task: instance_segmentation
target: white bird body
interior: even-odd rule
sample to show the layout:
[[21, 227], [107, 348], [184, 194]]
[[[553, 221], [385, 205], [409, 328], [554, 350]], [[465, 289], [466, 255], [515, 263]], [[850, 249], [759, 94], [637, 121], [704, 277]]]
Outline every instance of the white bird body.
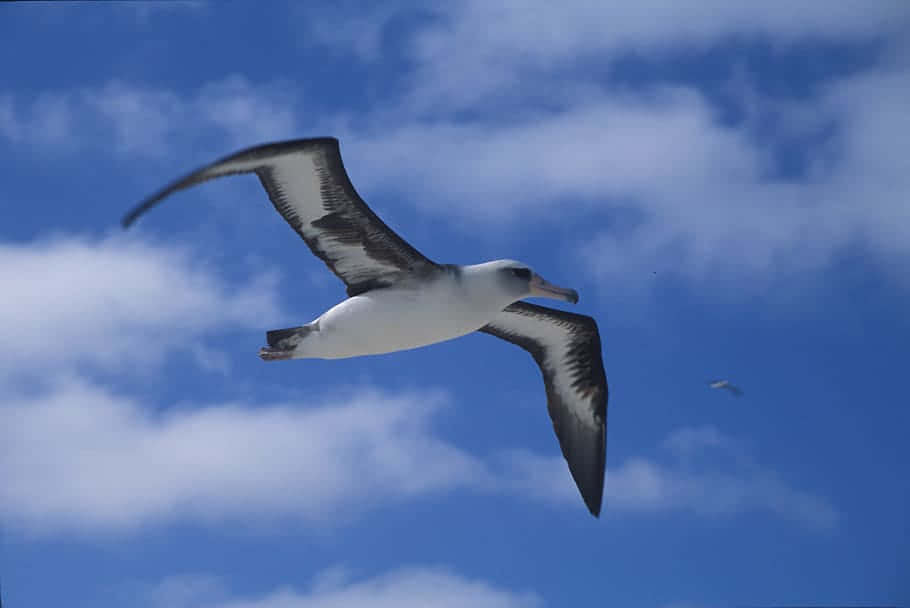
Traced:
[[312, 331], [300, 340], [289, 358], [311, 358], [334, 359], [388, 353], [420, 347], [460, 337], [478, 330], [492, 321], [503, 309], [514, 301], [514, 294], [498, 288], [493, 271], [501, 266], [500, 261], [470, 266], [454, 267], [420, 289], [404, 286], [373, 290], [344, 300], [328, 310], [310, 324]]

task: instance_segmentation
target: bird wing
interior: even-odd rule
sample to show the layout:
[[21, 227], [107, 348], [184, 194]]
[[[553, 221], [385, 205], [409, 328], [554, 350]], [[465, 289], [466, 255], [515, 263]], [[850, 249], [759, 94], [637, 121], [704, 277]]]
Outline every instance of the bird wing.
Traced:
[[518, 345], [530, 353], [541, 368], [547, 396], [548, 409], [564, 458], [588, 508], [593, 515], [598, 516], [601, 508], [605, 467], [605, 438], [608, 389], [602, 361], [600, 337], [596, 323], [591, 317], [571, 313], [518, 301], [507, 307], [490, 323], [479, 330]]
[[334, 138], [314, 138], [272, 143], [243, 150], [199, 169], [172, 183], [139, 204], [123, 218], [122, 223], [126, 228], [140, 216], [172, 193], [214, 178], [228, 175], [256, 173], [275, 208], [321, 260], [345, 283], [349, 296], [396, 283], [405, 276], [428, 274], [439, 268], [392, 230], [369, 208], [356, 192], [343, 166], [338, 140]]

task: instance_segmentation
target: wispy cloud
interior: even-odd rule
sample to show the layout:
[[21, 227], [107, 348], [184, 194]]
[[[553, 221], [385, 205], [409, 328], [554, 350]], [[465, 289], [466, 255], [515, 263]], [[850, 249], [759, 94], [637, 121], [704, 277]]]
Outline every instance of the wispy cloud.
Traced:
[[[335, 55], [352, 55], [363, 62], [374, 63], [382, 58], [385, 34], [392, 19], [414, 12], [414, 7], [407, 7], [399, 3], [380, 3], [367, 5], [357, 2], [341, 1], [328, 5], [296, 4], [291, 6], [292, 18], [300, 25], [302, 32], [298, 42], [303, 45], [316, 45]], [[426, 11], [418, 7], [417, 11]]]
[[[672, 3], [656, 0], [621, 8], [581, 0], [528, 12], [523, 4], [469, 2], [440, 8], [400, 34], [411, 69], [394, 100], [371, 110], [372, 118], [340, 122], [347, 143], [345, 153], [363, 186], [413, 201], [429, 213], [452, 215], [473, 228], [542, 220], [570, 207], [575, 215], [598, 217], [575, 253], [601, 278], [616, 282], [652, 269], [703, 282], [720, 275], [750, 279], [741, 285], [760, 287], [766, 277], [798, 277], [821, 270], [846, 249], [859, 243], [886, 261], [908, 258], [910, 237], [904, 193], [910, 188], [903, 144], [910, 135], [910, 125], [901, 109], [910, 81], [906, 53], [894, 52], [910, 24], [910, 12], [901, 1], [877, 3], [874, 8], [843, 5], [832, 11], [826, 3]], [[613, 85], [609, 76], [614, 60], [633, 55], [649, 58], [692, 54], [724, 42], [755, 39], [785, 49], [790, 43], [879, 44], [884, 48], [878, 62], [855, 74], [833, 75], [817, 84], [812, 94], [795, 101], [753, 91], [746, 73], [734, 68], [726, 95], [734, 97], [745, 118], [735, 123], [723, 119], [719, 100], [696, 83], [652, 77], [639, 84]], [[802, 152], [795, 173], [780, 169], [797, 147]]]
[[57, 92], [49, 92], [38, 95], [26, 100], [21, 99], [8, 92], [0, 92], [0, 136], [16, 144], [30, 143], [36, 145], [70, 148], [72, 144], [68, 141], [75, 118], [73, 114], [74, 109], [65, 95]]
[[112, 6], [114, 11], [125, 13], [140, 23], [145, 24], [160, 16], [170, 16], [176, 13], [186, 13], [193, 14], [204, 13], [211, 4], [206, 0], [169, 0], [165, 2], [154, 0], [134, 0], [130, 2], [116, 3]]
[[87, 87], [76, 90], [44, 93], [36, 96], [18, 95], [0, 91], [0, 135], [18, 144], [29, 146], [54, 147], [66, 151], [87, 150], [130, 158], [160, 157], [178, 148], [205, 141], [219, 148], [232, 148], [270, 140], [293, 137], [298, 128], [298, 113], [303, 114], [296, 88], [278, 82], [254, 84], [244, 77], [235, 75], [205, 84], [188, 94], [179, 94], [169, 90], [116, 80], [97, 87]]
[[[775, 472], [752, 462], [741, 443], [712, 427], [678, 429], [670, 434], [661, 446], [672, 455], [671, 459], [635, 457], [607, 470], [605, 495], [605, 513], [647, 514], [679, 510], [705, 516], [730, 516], [749, 511], [765, 512], [796, 521], [812, 529], [827, 530], [836, 526], [840, 518], [839, 512], [824, 499], [788, 484]], [[577, 493], [566, 473], [566, 467], [561, 458], [548, 458], [526, 452], [509, 452], [505, 461], [511, 482], [516, 490], [538, 499], [560, 503], [577, 500]]]
[[352, 579], [345, 576], [317, 576], [315, 582], [307, 589], [284, 587], [258, 597], [226, 599], [223, 584], [212, 588], [212, 579], [205, 577], [183, 578], [165, 581], [147, 596], [151, 601], [150, 607], [187, 608], [191, 606], [205, 606], [209, 608], [336, 608], [355, 606], [363, 608], [410, 607], [450, 608], [469, 606], [480, 608], [532, 608], [544, 605], [542, 601], [534, 592], [504, 588], [483, 580], [468, 578], [443, 568], [413, 567], [399, 569], [370, 578]]
[[716, 473], [708, 470], [692, 471], [655, 463], [644, 459], [631, 459], [610, 473], [608, 482], [610, 489], [606, 500], [607, 508], [636, 512], [655, 512], [678, 509], [691, 511], [703, 516], [729, 515], [749, 511], [764, 511], [799, 522], [811, 528], [825, 530], [833, 528], [839, 521], [840, 515], [828, 502], [805, 491], [794, 488], [780, 479], [776, 473], [764, 470], [732, 473]]
[[[654, 86], [632, 92], [598, 91], [556, 110], [544, 110], [508, 120], [437, 120], [430, 124], [385, 122], [382, 129], [350, 135], [344, 151], [364, 187], [412, 200], [428, 213], [454, 215], [475, 228], [549, 218], [571, 208], [579, 217], [596, 216], [580, 234], [577, 254], [599, 278], [624, 282], [646, 270], [672, 273], [702, 282], [720, 276], [748, 278], [754, 287], [766, 276], [790, 278], [821, 270], [847, 248], [860, 243], [882, 260], [906, 259], [910, 253], [910, 218], [904, 195], [910, 188], [910, 173], [902, 146], [910, 133], [910, 123], [898, 108], [910, 92], [904, 67], [892, 66], [831, 82], [820, 96], [781, 106], [777, 130], [762, 133], [763, 116], [750, 116], [736, 125], [721, 121], [711, 100], [695, 88], [686, 86]], [[780, 173], [780, 148], [818, 124], [830, 129], [830, 135], [816, 137], [805, 149], [804, 170], [794, 176]]]
[[[765, 277], [797, 277], [823, 269], [849, 247], [859, 244], [884, 261], [910, 257], [910, 217], [903, 193], [910, 190], [910, 171], [903, 151], [910, 129], [903, 102], [910, 94], [907, 53], [884, 53], [878, 65], [857, 73], [829, 78], [805, 98], [782, 100], [750, 89], [747, 73], [737, 71], [729, 86], [744, 114], [740, 121], [723, 120], [716, 98], [695, 84], [655, 80], [634, 87], [597, 84], [569, 67], [585, 60], [585, 36], [541, 40], [526, 53], [520, 52], [540, 24], [516, 9], [471, 8], [469, 13], [507, 21], [509, 27], [477, 45], [494, 44], [495, 68], [520, 79], [525, 63], [556, 66], [562, 84], [508, 98], [521, 88], [496, 75], [493, 105], [473, 97], [463, 106], [448, 91], [428, 110], [410, 105], [425, 84], [418, 72], [402, 94], [384, 98], [366, 111], [342, 106], [315, 119], [306, 114], [302, 93], [289, 83], [255, 83], [237, 75], [182, 93], [119, 81], [74, 92], [45, 93], [27, 100], [8, 93], [0, 97], [0, 135], [19, 143], [104, 148], [126, 159], [160, 156], [203, 143], [217, 153], [263, 141], [326, 132], [341, 136], [346, 164], [368, 200], [388, 195], [480, 231], [491, 225], [519, 228], [523, 223], [557, 217], [570, 208], [575, 216], [592, 218], [577, 235], [580, 245], [568, 253], [604, 280], [622, 281], [653, 269], [703, 283], [718, 276], [750, 279], [742, 284], [756, 289]], [[862, 37], [897, 9], [884, 2], [852, 22], [850, 12], [834, 17], [812, 4], [794, 14], [793, 35], [807, 34], [810, 24], [833, 18], [831, 29]], [[457, 25], [462, 17], [445, 12], [406, 31], [405, 37], [443, 36], [462, 49], [473, 49], [469, 29]], [[716, 8], [720, 16], [758, 10], [756, 21], [772, 31], [785, 12], [780, 5], [774, 10]], [[475, 94], [482, 86], [483, 70], [467, 69], [459, 91]], [[588, 22], [588, 11], [604, 17], [599, 7], [580, 5], [569, 10], [570, 18]], [[433, 59], [429, 53], [432, 74], [452, 75]], [[783, 171], [784, 158], [795, 155], [797, 170]], [[476, 57], [471, 68], [486, 65]], [[595, 44], [590, 52], [607, 52]]]
[[144, 606], [148, 608], [197, 608], [201, 606], [214, 606], [220, 603], [226, 602], [229, 596], [227, 586], [223, 581], [216, 577], [209, 575], [181, 575], [169, 577], [155, 584], [149, 585], [130, 585], [125, 590], [130, 594], [123, 599], [134, 605]]
[[680, 460], [696, 455], [710, 449], [717, 448], [733, 451], [736, 447], [736, 442], [713, 427], [702, 427], [692, 428], [686, 427], [672, 431], [660, 446], [670, 451]]
[[415, 72], [409, 97], [418, 105], [434, 111], [448, 107], [466, 108], [489, 102], [502, 95], [517, 97], [528, 91], [530, 84], [547, 76], [560, 76], [572, 71], [580, 61], [608, 62], [623, 54], [666, 55], [697, 50], [738, 37], [767, 39], [782, 45], [801, 40], [868, 40], [901, 33], [910, 21], [910, 14], [901, 0], [882, 1], [873, 6], [842, 4], [835, 8], [820, 1], [748, 3], [744, 2], [648, 0], [618, 7], [588, 0], [572, 0], [556, 5], [538, 4], [532, 12], [522, 2], [502, 2], [495, 5], [476, 0], [440, 7], [435, 18], [414, 33], [412, 50]]

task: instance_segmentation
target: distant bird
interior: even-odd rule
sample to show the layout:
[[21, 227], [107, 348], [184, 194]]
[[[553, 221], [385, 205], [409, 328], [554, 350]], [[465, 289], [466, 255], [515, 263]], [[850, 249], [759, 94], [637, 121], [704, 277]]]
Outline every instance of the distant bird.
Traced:
[[724, 389], [730, 392], [736, 396], [743, 396], [743, 391], [731, 383], [727, 380], [715, 380], [709, 382], [709, 387], [717, 389]]
[[321, 260], [346, 284], [347, 298], [304, 326], [268, 331], [260, 356], [267, 361], [306, 358], [333, 359], [394, 352], [433, 344], [479, 331], [504, 339], [530, 352], [542, 371], [551, 421], [571, 473], [591, 514], [600, 515], [605, 465], [605, 437], [608, 388], [603, 367], [599, 331], [593, 318], [520, 301], [533, 296], [578, 303], [577, 291], [550, 284], [528, 266], [510, 259], [471, 265], [437, 264], [428, 259], [382, 222], [357, 194], [344, 168], [337, 138], [318, 138], [271, 143], [243, 150], [199, 169], [165, 187], [130, 211], [123, 219], [124, 228], [170, 194], [216, 177], [255, 172], [275, 208]]

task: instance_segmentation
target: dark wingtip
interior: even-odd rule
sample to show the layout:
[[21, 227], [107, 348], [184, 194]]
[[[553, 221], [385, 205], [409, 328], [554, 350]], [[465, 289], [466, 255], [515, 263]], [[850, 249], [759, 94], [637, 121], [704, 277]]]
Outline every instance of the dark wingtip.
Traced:
[[591, 501], [589, 502], [586, 498], [585, 502], [591, 514], [595, 518], [599, 518], [601, 510], [601, 502], [599, 498], [595, 501]]
[[138, 218], [140, 216], [157, 203], [173, 190], [178, 188], [169, 187], [169, 188], [154, 196], [145, 200], [128, 212], [121, 220], [121, 225], [123, 229], [128, 229]]
[[598, 518], [601, 512], [603, 493], [603, 484], [596, 484], [597, 488], [579, 486], [584, 503], [593, 517]]
[[584, 502], [591, 515], [598, 519], [601, 511], [604, 489], [605, 467], [605, 452], [591, 460], [586, 459], [578, 452], [567, 454], [565, 449], [564, 454], [568, 462], [571, 475], [574, 480]]
[[134, 212], [130, 212], [130, 213], [124, 216], [121, 220], [121, 227], [125, 230], [129, 228], [135, 221], [138, 215]]

